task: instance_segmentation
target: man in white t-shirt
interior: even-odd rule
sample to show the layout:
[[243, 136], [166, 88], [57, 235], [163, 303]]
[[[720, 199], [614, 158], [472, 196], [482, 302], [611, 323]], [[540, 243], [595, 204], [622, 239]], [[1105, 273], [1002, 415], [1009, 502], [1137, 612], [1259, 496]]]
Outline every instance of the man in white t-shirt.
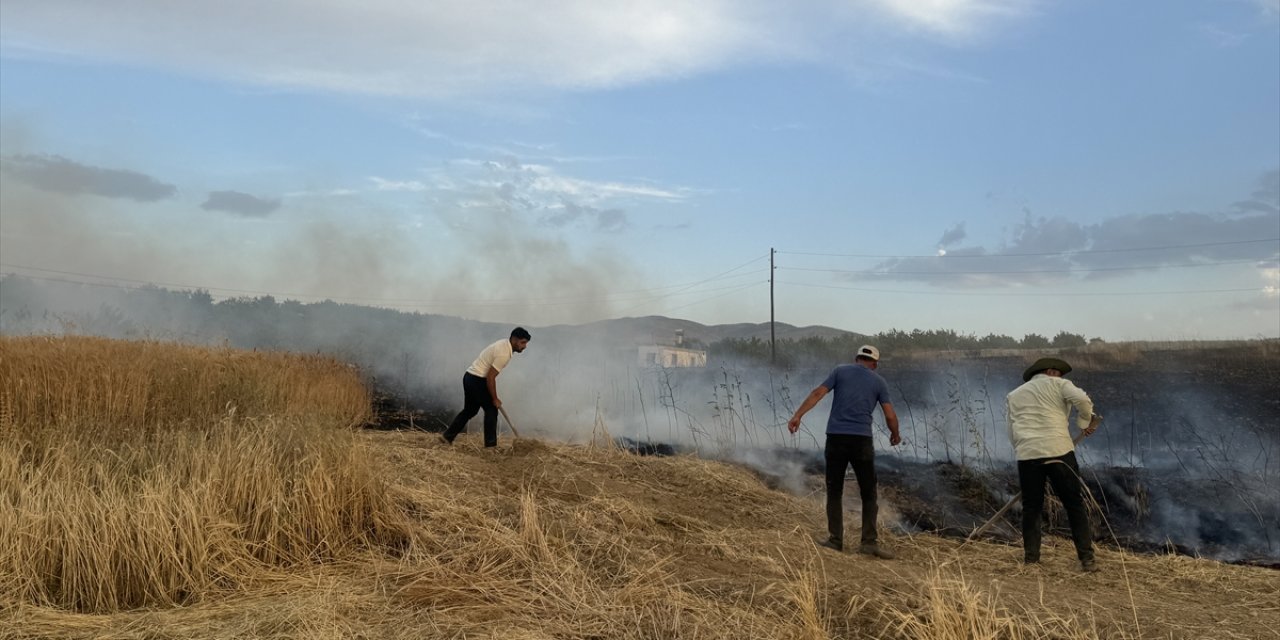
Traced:
[[442, 436], [445, 442], [450, 444], [465, 429], [467, 422], [483, 408], [484, 412], [484, 447], [493, 447], [497, 446], [497, 431], [498, 411], [502, 404], [496, 389], [496, 378], [512, 359], [513, 354], [523, 352], [531, 339], [531, 334], [523, 328], [517, 327], [511, 333], [509, 338], [496, 341], [484, 348], [463, 376], [464, 398], [464, 408], [457, 415]]
[[1008, 394], [1006, 401], [1010, 436], [1016, 455], [1023, 508], [1022, 526], [1025, 562], [1031, 564], [1040, 562], [1041, 518], [1044, 506], [1046, 480], [1050, 484], [1066, 511], [1079, 561], [1084, 571], [1097, 571], [1088, 514], [1081, 490], [1081, 478], [1068, 425], [1071, 409], [1075, 409], [1077, 426], [1086, 437], [1096, 430], [1101, 419], [1094, 411], [1093, 403], [1085, 392], [1064, 377], [1072, 370], [1068, 362], [1047, 356], [1036, 361], [1023, 374], [1024, 384]]

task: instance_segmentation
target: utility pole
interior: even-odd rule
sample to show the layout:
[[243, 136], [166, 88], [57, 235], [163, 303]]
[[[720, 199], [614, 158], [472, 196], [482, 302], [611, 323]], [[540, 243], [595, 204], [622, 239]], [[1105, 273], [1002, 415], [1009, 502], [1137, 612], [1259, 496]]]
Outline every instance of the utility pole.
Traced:
[[771, 247], [770, 252], [770, 336], [771, 358], [771, 365], [776, 366], [776, 353], [774, 299], [774, 286], [775, 274], [774, 257], [777, 250]]

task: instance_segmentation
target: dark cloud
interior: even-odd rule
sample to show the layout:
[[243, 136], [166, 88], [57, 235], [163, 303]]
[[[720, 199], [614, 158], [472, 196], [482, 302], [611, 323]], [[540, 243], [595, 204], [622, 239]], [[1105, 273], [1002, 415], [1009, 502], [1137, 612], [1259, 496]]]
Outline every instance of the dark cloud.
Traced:
[[1233, 204], [1239, 211], [1272, 213], [1280, 211], [1280, 170], [1267, 173], [1258, 180], [1258, 188], [1251, 194], [1251, 198]]
[[1091, 252], [1077, 256], [1074, 260], [1084, 268], [1101, 268], [1147, 266], [1154, 267], [1212, 261], [1275, 259], [1277, 243], [1264, 241], [1280, 236], [1280, 213], [1273, 211], [1269, 213], [1229, 214], [1177, 213], [1121, 216], [1090, 227]]
[[507, 203], [514, 208], [527, 209], [532, 209], [537, 208], [533, 201], [523, 196], [516, 185], [510, 182], [504, 182], [497, 187], [496, 194], [498, 199]]
[[[980, 246], [948, 248], [944, 255], [894, 258], [881, 261], [869, 270], [844, 273], [849, 280], [878, 279], [900, 281], [919, 281], [942, 286], [990, 286], [1035, 284], [1053, 281], [1120, 277], [1144, 270], [1224, 262], [1256, 263], [1260, 268], [1273, 268], [1280, 255], [1276, 239], [1280, 234], [1280, 170], [1263, 175], [1249, 200], [1234, 204], [1230, 213], [1196, 213], [1132, 214], [1108, 219], [1096, 224], [1085, 225], [1063, 217], [1036, 218], [1029, 215], [1010, 232], [1008, 241], [992, 251]], [[944, 232], [940, 245], [961, 240], [965, 235], [961, 224]]]
[[152, 202], [171, 197], [177, 193], [176, 187], [142, 173], [128, 170], [103, 168], [78, 163], [63, 157], [54, 155], [24, 155], [7, 156], [0, 160], [0, 168], [17, 178], [45, 191], [74, 195], [94, 195], [111, 198], [123, 198], [143, 202]]
[[616, 209], [608, 209], [596, 213], [595, 220], [595, 226], [596, 230], [604, 232], [616, 232], [624, 230], [628, 227], [628, 222], [626, 214], [622, 210]]
[[542, 223], [552, 227], [561, 228], [575, 224], [583, 225], [595, 231], [604, 232], [616, 232], [624, 230], [628, 227], [628, 221], [626, 213], [620, 209], [600, 209], [585, 205], [578, 204], [567, 199], [562, 199], [560, 206], [541, 218]]
[[[1059, 218], [1035, 218], [1028, 214], [1023, 222], [1013, 229], [1011, 242], [992, 252], [981, 246], [947, 248], [946, 255], [894, 258], [882, 261], [865, 274], [851, 274], [854, 279], [919, 280], [943, 286], [995, 286], [1015, 281], [1025, 283], [1041, 283], [1062, 278], [1065, 270], [1071, 267], [1068, 259], [1060, 255], [1043, 255], [1080, 250], [1087, 244], [1087, 234], [1079, 224]], [[954, 237], [958, 240], [963, 237], [963, 229], [956, 227], [944, 233], [943, 238]]]
[[202, 209], [213, 211], [223, 211], [247, 217], [266, 217], [280, 207], [281, 203], [280, 199], [267, 199], [236, 191], [215, 191], [210, 193], [206, 202], [201, 205]]
[[938, 243], [938, 247], [947, 247], [953, 245], [966, 237], [965, 224], [963, 221], [950, 229], [944, 232]]
[[999, 252], [1010, 254], [1045, 253], [1058, 253], [1083, 250], [1087, 248], [1089, 241], [1088, 231], [1078, 223], [1061, 217], [1043, 218], [1034, 218], [1028, 213], [1023, 222], [1014, 229], [1012, 241], [1006, 249]]

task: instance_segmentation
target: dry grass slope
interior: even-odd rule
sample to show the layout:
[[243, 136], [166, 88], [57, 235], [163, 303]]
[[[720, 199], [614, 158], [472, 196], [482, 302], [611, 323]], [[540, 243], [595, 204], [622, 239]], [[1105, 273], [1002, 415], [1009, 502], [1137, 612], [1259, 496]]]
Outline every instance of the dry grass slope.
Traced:
[[[91, 429], [60, 442], [84, 448], [73, 461], [103, 466], [75, 492], [118, 496], [114, 501], [76, 503], [94, 518], [93, 525], [69, 523], [68, 508], [23, 484], [45, 459], [24, 448], [1, 472], [0, 577], [18, 567], [26, 579], [0, 578], [0, 638], [481, 638], [546, 639], [935, 638], [1268, 638], [1280, 624], [1280, 573], [1180, 557], [1135, 557], [1103, 550], [1103, 574], [1079, 574], [1068, 544], [1049, 543], [1042, 568], [1025, 569], [1015, 548], [922, 536], [886, 535], [901, 559], [889, 562], [819, 549], [813, 543], [823, 524], [816, 496], [797, 497], [773, 491], [745, 469], [688, 457], [641, 458], [611, 449], [514, 440], [487, 451], [470, 435], [448, 448], [426, 433], [352, 433], [343, 423], [267, 409], [272, 418], [241, 414], [231, 423], [219, 411], [200, 428], [158, 423], [145, 440], [123, 440], [107, 454], [94, 447]], [[52, 563], [24, 570], [29, 558], [57, 546], [79, 596], [62, 600], [34, 587], [50, 579]], [[63, 536], [56, 546], [5, 534], [16, 517], [22, 530]], [[52, 468], [47, 478], [72, 493], [72, 473]], [[0, 341], [4, 389], [17, 367]], [[130, 545], [92, 534], [133, 529]], [[358, 484], [368, 492], [358, 509], [350, 495]], [[345, 524], [339, 531], [322, 527], [326, 520]], [[130, 457], [136, 448], [154, 457]], [[189, 456], [167, 464], [180, 450]], [[178, 424], [202, 422], [192, 415]]]

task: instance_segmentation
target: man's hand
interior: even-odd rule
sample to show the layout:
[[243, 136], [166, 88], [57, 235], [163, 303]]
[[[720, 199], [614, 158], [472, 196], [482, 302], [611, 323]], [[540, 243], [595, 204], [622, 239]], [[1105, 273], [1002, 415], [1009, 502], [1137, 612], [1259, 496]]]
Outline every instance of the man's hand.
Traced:
[[890, 441], [891, 446], [896, 446], [898, 445], [903, 441], [898, 431], [891, 432]]
[[502, 408], [503, 404], [501, 400], [496, 397], [493, 400], [493, 401], [495, 408], [500, 409]]
[[797, 415], [791, 418], [788, 422], [788, 429], [790, 433], [795, 434], [800, 427], [801, 418]]
[[1083, 434], [1087, 437], [1093, 434], [1097, 429], [1103, 417], [1097, 413], [1093, 414], [1087, 427], [1083, 430]]

